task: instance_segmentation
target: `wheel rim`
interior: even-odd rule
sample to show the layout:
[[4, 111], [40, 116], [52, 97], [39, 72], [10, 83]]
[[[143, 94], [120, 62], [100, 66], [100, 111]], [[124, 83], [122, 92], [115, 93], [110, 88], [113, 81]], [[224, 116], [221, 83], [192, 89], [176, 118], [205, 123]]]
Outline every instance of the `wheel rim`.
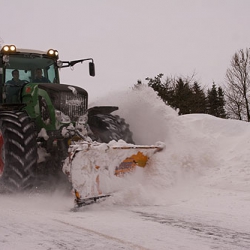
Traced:
[[4, 141], [2, 132], [0, 129], [0, 176], [2, 176], [4, 169]]

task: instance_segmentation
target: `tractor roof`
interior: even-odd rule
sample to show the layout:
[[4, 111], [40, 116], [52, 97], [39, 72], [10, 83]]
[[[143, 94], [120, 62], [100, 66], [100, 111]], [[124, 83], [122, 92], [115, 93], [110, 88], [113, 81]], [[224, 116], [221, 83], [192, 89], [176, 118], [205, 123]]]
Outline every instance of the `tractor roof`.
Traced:
[[29, 49], [17, 48], [17, 50], [15, 51], [22, 53], [28, 53], [43, 54], [47, 54], [47, 51], [35, 50]]
[[5, 55], [16, 54], [30, 54], [47, 55], [51, 58], [58, 59], [58, 51], [53, 49], [49, 49], [48, 51], [44, 51], [28, 49], [16, 48], [16, 46], [14, 45], [4, 45], [1, 49], [1, 54]]

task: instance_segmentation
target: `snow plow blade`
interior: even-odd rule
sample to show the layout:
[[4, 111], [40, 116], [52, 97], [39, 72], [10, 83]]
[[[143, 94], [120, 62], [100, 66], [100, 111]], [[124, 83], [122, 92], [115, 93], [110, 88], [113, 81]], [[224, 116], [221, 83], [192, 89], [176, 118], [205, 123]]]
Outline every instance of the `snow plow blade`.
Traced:
[[129, 144], [121, 140], [117, 141], [119, 142], [113, 141], [107, 144], [106, 143], [88, 142], [84, 141], [76, 142], [69, 147], [69, 156], [66, 160], [63, 167], [63, 172], [68, 175], [69, 179], [72, 184], [75, 194], [75, 203], [76, 207], [85, 206], [106, 198], [116, 191], [120, 178], [125, 176], [130, 173], [134, 172], [137, 167], [144, 168], [147, 164], [150, 157], [157, 152], [161, 151], [165, 146], [163, 142], [158, 142], [154, 145], [149, 146]]

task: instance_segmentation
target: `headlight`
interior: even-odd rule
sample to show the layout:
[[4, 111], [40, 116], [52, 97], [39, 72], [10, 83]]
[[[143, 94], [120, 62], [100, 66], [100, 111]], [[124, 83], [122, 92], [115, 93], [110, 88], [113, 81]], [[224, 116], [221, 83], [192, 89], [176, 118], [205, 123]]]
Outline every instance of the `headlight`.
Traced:
[[1, 53], [5, 54], [14, 53], [16, 52], [16, 46], [14, 45], [6, 45], [2, 47], [1, 52]]
[[2, 50], [5, 52], [8, 52], [10, 50], [9, 46], [4, 46]]
[[54, 50], [50, 49], [48, 52], [49, 55], [54, 55]]
[[55, 115], [58, 122], [62, 123], [67, 124], [71, 122], [70, 117], [67, 115], [66, 115], [60, 111], [59, 110], [55, 110]]
[[16, 47], [14, 45], [10, 45], [10, 47], [9, 47], [11, 52], [15, 52], [16, 51]]
[[59, 54], [58, 51], [53, 49], [49, 49], [47, 52], [47, 55], [51, 57], [56, 57], [57, 59]]

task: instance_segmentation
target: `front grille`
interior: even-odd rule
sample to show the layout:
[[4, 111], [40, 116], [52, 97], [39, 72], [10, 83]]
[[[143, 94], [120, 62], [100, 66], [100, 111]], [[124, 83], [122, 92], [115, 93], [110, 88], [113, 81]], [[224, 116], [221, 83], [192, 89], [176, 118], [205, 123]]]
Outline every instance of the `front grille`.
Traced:
[[56, 93], [56, 95], [54, 95], [53, 104], [56, 109], [59, 110], [70, 117], [72, 121], [76, 121], [78, 117], [84, 114], [86, 110], [87, 104], [87, 102], [86, 97], [80, 94], [74, 95], [73, 93], [67, 92], [62, 92], [60, 93]]
[[[87, 109], [88, 105], [88, 96], [87, 92], [83, 89], [78, 87], [73, 87], [68, 85], [60, 84], [52, 84], [46, 83], [48, 84], [39, 84], [39, 88], [44, 89], [48, 94], [55, 109], [60, 111], [69, 116], [72, 122], [77, 120], [79, 116], [83, 115]], [[72, 87], [74, 90], [76, 91], [72, 91]]]

